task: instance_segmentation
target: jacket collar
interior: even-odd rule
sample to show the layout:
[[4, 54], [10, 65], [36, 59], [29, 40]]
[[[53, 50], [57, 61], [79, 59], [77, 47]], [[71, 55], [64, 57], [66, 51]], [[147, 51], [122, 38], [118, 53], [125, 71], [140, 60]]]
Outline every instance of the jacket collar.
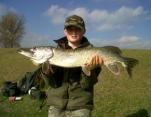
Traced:
[[[71, 49], [72, 48], [68, 45], [68, 41], [66, 37], [63, 37], [57, 40], [53, 40], [58, 44], [59, 47], [67, 49]], [[85, 37], [83, 37], [81, 43], [78, 48], [86, 47], [87, 46], [91, 45], [87, 38]]]

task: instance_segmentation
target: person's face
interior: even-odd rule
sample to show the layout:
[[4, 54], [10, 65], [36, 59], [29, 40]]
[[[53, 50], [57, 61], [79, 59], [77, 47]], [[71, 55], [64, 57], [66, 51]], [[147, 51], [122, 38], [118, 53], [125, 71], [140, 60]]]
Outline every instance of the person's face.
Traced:
[[83, 29], [72, 26], [70, 26], [66, 28], [65, 27], [64, 32], [69, 42], [74, 43], [79, 43], [81, 40], [85, 32], [85, 30]]

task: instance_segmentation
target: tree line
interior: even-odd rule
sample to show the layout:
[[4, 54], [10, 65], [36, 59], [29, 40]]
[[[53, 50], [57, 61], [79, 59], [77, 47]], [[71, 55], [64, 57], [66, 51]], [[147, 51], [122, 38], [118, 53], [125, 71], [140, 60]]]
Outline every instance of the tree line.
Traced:
[[9, 12], [4, 15], [0, 17], [0, 47], [9, 48], [19, 47], [21, 46], [20, 43], [22, 38], [25, 33], [25, 26], [24, 28], [25, 21], [24, 17], [12, 12]]

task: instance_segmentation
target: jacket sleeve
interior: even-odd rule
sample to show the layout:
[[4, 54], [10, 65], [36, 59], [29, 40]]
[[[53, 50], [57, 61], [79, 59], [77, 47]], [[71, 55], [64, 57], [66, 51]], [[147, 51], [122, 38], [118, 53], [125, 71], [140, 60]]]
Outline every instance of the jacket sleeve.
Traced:
[[63, 72], [62, 68], [57, 66], [51, 65], [48, 63], [43, 63], [41, 66], [41, 74], [44, 79], [46, 86], [47, 87], [51, 87], [56, 88], [62, 85], [62, 80], [61, 82], [62, 78], [61, 80]]
[[49, 75], [53, 73], [54, 72], [52, 66], [52, 65], [47, 62], [43, 63], [41, 66], [41, 70], [44, 75]]

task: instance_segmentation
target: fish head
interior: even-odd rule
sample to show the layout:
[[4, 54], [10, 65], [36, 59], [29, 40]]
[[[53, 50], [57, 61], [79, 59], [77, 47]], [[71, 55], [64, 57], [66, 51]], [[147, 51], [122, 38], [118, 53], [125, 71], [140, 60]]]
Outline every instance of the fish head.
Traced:
[[19, 53], [29, 58], [36, 64], [40, 64], [45, 62], [49, 60], [47, 59], [50, 59], [53, 55], [53, 48], [51, 46], [45, 47], [40, 46], [38, 47], [39, 46], [28, 49], [21, 49], [20, 48]]

